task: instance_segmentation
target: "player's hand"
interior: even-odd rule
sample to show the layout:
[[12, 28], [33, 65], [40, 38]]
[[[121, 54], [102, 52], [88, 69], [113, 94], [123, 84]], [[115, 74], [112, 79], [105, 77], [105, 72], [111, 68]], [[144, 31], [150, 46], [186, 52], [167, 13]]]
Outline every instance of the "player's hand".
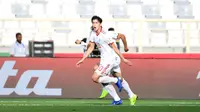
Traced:
[[127, 52], [130, 50], [128, 48], [124, 48], [124, 51]]
[[132, 66], [132, 62], [128, 61], [130, 60], [124, 59], [123, 62], [128, 65], [131, 66]]
[[77, 65], [75, 66], [80, 67], [80, 64], [82, 64], [84, 60], [82, 59], [75, 64]]

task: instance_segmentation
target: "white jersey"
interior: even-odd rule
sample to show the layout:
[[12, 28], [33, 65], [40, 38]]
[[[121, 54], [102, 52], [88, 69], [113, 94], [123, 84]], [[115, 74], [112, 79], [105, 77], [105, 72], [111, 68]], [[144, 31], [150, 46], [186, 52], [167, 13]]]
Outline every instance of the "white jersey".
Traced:
[[118, 37], [117, 38], [118, 35], [119, 34], [114, 31], [108, 31], [109, 35], [113, 36], [112, 37], [112, 39], [114, 39], [116, 41]]
[[113, 33], [106, 32], [104, 31], [100, 32], [100, 33], [97, 37], [96, 32], [92, 31], [94, 32], [91, 32], [91, 34], [89, 38], [89, 41], [92, 42], [96, 43], [97, 46], [101, 53], [101, 61], [105, 60], [106, 61], [112, 61], [119, 57], [111, 47], [110, 45], [111, 43], [115, 43], [115, 39], [114, 41], [113, 37], [115, 38], [117, 37], [114, 37]]

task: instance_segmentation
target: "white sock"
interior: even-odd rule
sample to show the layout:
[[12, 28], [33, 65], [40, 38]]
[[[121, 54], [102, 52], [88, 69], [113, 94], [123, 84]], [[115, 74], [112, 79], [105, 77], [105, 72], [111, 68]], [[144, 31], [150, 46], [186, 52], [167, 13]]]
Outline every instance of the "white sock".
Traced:
[[125, 80], [122, 81], [122, 86], [127, 93], [130, 99], [131, 98], [132, 98], [134, 94], [130, 88], [128, 82]]
[[117, 83], [118, 79], [113, 77], [105, 76], [101, 76], [103, 77], [100, 77], [98, 82], [101, 83]]
[[115, 89], [112, 84], [108, 84], [110, 85], [106, 85], [104, 88], [113, 98], [115, 101], [119, 101], [120, 99], [120, 98], [117, 93]]

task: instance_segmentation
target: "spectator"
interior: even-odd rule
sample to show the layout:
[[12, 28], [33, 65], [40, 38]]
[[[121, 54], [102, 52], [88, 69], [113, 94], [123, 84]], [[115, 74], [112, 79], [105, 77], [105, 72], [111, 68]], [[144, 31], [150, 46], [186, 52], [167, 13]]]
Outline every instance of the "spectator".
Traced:
[[22, 42], [22, 34], [20, 33], [16, 33], [16, 41], [13, 45], [11, 49], [11, 56], [14, 57], [26, 57], [26, 49], [23, 43]]

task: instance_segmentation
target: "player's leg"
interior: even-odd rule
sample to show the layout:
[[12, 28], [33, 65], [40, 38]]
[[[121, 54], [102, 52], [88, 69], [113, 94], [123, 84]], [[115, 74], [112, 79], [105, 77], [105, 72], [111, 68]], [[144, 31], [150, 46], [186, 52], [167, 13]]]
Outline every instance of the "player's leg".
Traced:
[[[104, 87], [105, 84], [102, 84], [102, 91], [100, 96], [98, 97], [101, 99], [105, 98], [108, 94], [108, 92]], [[96, 64], [95, 65], [93, 69], [94, 69], [94, 71], [98, 69], [99, 65], [99, 63], [98, 63]]]
[[[110, 73], [111, 68], [112, 70], [112, 65], [105, 63], [101, 63], [99, 67], [98, 67], [96, 71], [95, 69], [94, 75], [92, 77], [93, 81], [96, 82], [105, 84], [106, 83], [116, 83], [120, 91], [121, 91], [122, 87], [121, 86], [121, 80], [115, 77], [114, 79], [114, 77], [106, 76], [106, 74]], [[117, 93], [112, 85], [113, 84], [109, 84], [109, 85], [104, 86], [104, 89], [108, 91], [110, 95], [114, 98], [114, 100], [112, 104], [117, 105], [123, 104], [122, 103], [122, 102]]]
[[115, 89], [112, 84], [108, 83], [106, 84], [102, 84], [104, 89], [112, 96], [114, 100], [113, 100], [112, 104], [114, 105], [118, 105], [122, 104], [122, 101], [118, 95]]
[[101, 95], [99, 97], [100, 99], [104, 99], [108, 94], [108, 91], [102, 87]]
[[95, 69], [94, 75], [93, 73], [92, 79], [94, 82], [102, 84], [100, 83], [115, 83], [119, 89], [120, 93], [122, 89], [121, 80], [119, 78], [107, 76], [104, 74], [106, 74], [110, 73], [110, 69], [111, 70], [113, 66], [111, 64], [104, 63], [100, 64], [100, 65], [96, 71]]
[[[137, 99], [137, 95], [133, 93], [128, 83], [124, 78], [122, 81], [122, 86], [127, 93], [129, 97], [130, 103], [132, 105], [134, 105], [135, 104]], [[115, 77], [121, 77], [122, 79], [122, 75], [121, 70], [119, 66], [115, 67], [114, 66], [113, 72]]]

